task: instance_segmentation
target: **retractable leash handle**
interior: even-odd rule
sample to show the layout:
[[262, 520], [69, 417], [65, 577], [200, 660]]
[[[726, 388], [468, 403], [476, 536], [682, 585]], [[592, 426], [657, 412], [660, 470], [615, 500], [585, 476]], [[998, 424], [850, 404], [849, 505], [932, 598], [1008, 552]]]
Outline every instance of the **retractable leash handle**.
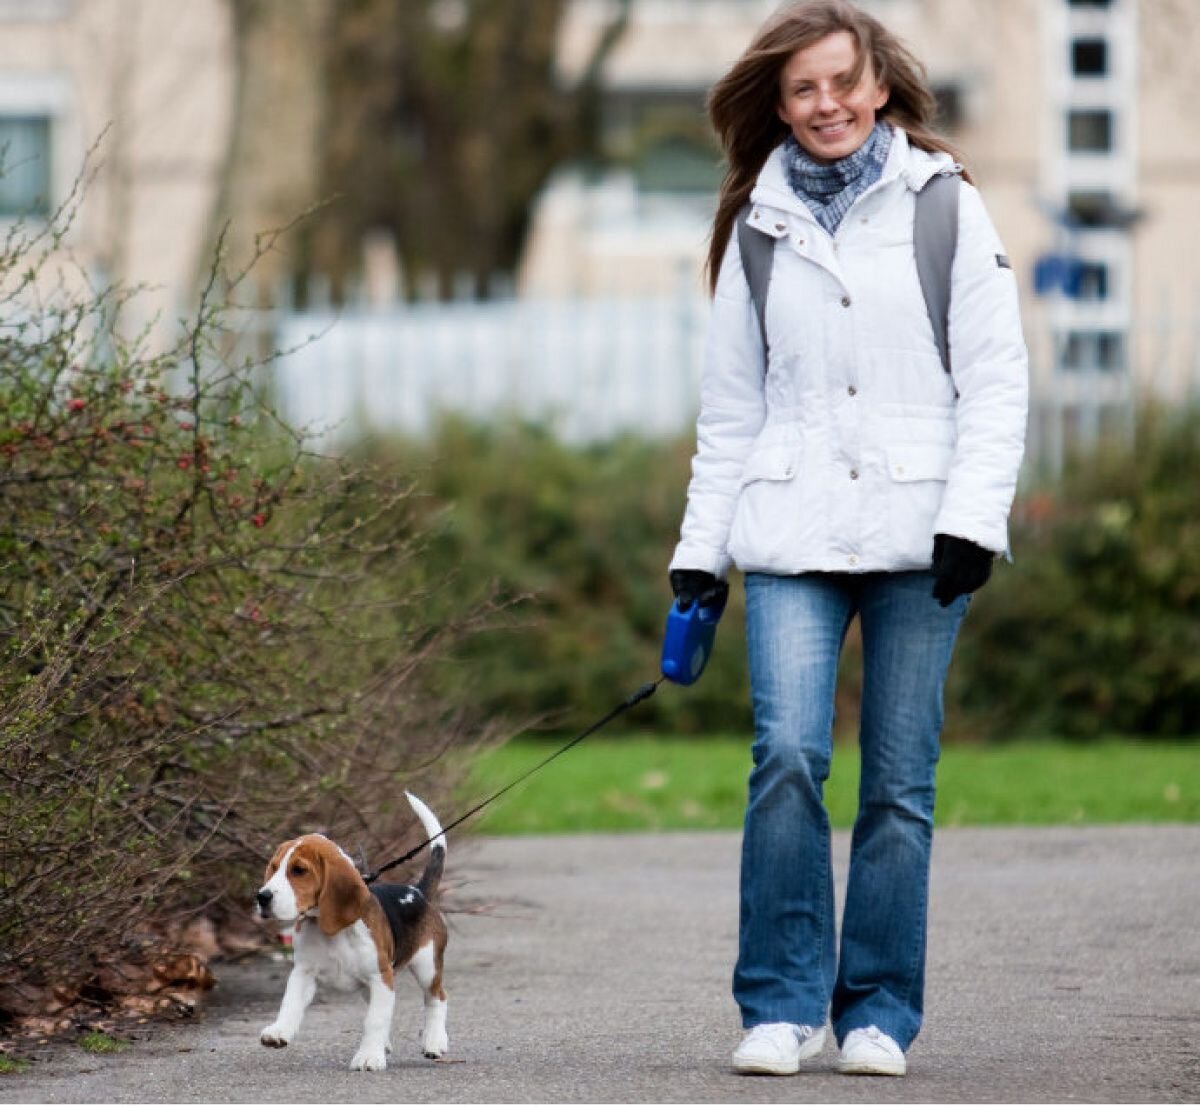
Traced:
[[685, 686], [693, 684], [699, 678], [712, 652], [717, 625], [724, 611], [727, 599], [727, 593], [718, 600], [703, 605], [695, 599], [686, 610], [681, 610], [677, 602], [673, 603], [667, 615], [661, 661], [662, 676], [677, 684]]

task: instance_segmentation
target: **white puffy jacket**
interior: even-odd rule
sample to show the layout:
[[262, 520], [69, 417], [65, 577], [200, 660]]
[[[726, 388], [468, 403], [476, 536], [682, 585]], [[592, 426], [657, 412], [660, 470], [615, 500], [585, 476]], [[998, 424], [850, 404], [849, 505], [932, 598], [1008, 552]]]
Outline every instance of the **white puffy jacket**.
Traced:
[[881, 178], [858, 198], [831, 237], [787, 185], [780, 146], [769, 156], [752, 193], [752, 225], [777, 239], [766, 307], [769, 361], [765, 366], [762, 338], [734, 234], [722, 260], [712, 311], [687, 508], [671, 569], [701, 569], [724, 577], [732, 561], [742, 570], [772, 573], [897, 571], [929, 568], [935, 532], [959, 536], [998, 553], [1007, 549], [1007, 521], [1023, 450], [1028, 388], [1027, 356], [1019, 320], [1017, 283], [976, 189], [961, 186], [958, 244], [952, 274], [949, 337], [952, 375], [942, 366], [916, 271], [913, 230], [915, 192], [952, 159], [910, 146], [903, 131], [897, 130]]

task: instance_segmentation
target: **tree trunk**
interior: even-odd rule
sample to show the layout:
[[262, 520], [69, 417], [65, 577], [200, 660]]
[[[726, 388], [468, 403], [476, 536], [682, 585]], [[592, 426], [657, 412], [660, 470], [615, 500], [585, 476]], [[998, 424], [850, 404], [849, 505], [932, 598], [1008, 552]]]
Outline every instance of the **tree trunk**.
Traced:
[[328, 112], [322, 145], [323, 194], [339, 198], [317, 217], [311, 252], [312, 267], [331, 276], [338, 290], [359, 267], [362, 238], [379, 227], [395, 235], [398, 255], [410, 280], [434, 273], [441, 295], [449, 295], [457, 278], [469, 274], [478, 293], [493, 274], [515, 271], [527, 235], [533, 202], [556, 166], [594, 151], [594, 118], [600, 68], [628, 21], [629, 0], [620, 3], [606, 32], [598, 39], [583, 77], [567, 88], [555, 69], [559, 30], [570, 0], [356, 0], [338, 6], [328, 44]]
[[595, 113], [601, 67], [627, 25], [631, 0], [615, 0], [613, 18], [597, 40], [581, 76], [568, 87], [555, 68], [559, 30], [571, 0], [232, 0], [237, 68], [232, 138], [210, 242], [230, 224], [230, 262], [234, 267], [251, 253], [254, 235], [287, 224], [315, 203], [322, 206], [297, 232], [291, 246], [273, 251], [259, 263], [259, 279], [276, 283], [285, 277], [330, 280], [336, 298], [343, 299], [362, 266], [364, 240], [381, 231], [391, 235], [410, 284], [433, 274], [440, 296], [450, 296], [460, 276], [470, 276], [475, 292], [482, 293], [490, 276], [515, 272], [528, 230], [534, 200], [557, 165], [595, 151]]
[[[321, 58], [334, 0], [230, 0], [234, 26], [235, 74], [232, 133], [209, 236], [209, 248], [202, 254], [198, 282], [205, 280], [219, 234], [228, 225], [227, 247], [229, 268], [240, 268], [253, 254], [255, 237], [290, 223], [315, 202], [320, 175], [318, 140], [324, 93]], [[291, 274], [293, 265], [282, 245], [261, 258], [256, 266], [256, 281], [272, 289]]]

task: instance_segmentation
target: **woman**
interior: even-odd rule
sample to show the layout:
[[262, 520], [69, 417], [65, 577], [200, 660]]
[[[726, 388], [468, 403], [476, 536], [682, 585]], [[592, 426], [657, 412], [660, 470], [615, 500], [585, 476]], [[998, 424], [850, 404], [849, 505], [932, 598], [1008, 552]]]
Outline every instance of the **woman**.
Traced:
[[[929, 860], [944, 681], [957, 631], [973, 591], [988, 580], [993, 556], [1007, 549], [1007, 521], [1023, 447], [1028, 375], [1014, 276], [975, 188], [959, 184], [958, 235], [950, 281], [949, 370], [944, 370], [913, 259], [915, 197], [933, 176], [958, 169], [947, 145], [929, 130], [936, 108], [920, 64], [880, 23], [844, 0], [805, 0], [774, 17], [710, 95], [710, 115], [729, 159], [708, 255], [714, 302], [687, 509], [669, 575], [679, 604], [706, 603], [721, 592], [731, 561], [745, 573], [749, 663], [756, 732], [742, 855], [740, 941], [733, 988], [747, 1032], [732, 1061], [740, 1072], [790, 1074], [821, 1051], [830, 1016], [843, 1072], [901, 1075], [922, 1019]], [[859, 617], [864, 651], [860, 789], [840, 941], [836, 944], [829, 822], [821, 794], [831, 761], [834, 693], [840, 648], [852, 618]], [[743, 268], [735, 222], [748, 200], [747, 226], [775, 238], [765, 313], [760, 323]]]

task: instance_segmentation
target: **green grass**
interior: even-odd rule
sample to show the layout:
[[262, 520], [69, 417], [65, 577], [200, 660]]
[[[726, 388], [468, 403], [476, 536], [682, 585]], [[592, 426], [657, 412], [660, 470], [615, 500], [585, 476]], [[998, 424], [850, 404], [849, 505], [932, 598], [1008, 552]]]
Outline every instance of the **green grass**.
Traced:
[[[939, 769], [936, 819], [938, 826], [1200, 821], [1200, 744], [1112, 740], [1085, 745], [1051, 741], [945, 748]], [[740, 828], [750, 761], [748, 739], [635, 737], [589, 738], [504, 796], [473, 822], [480, 833], [492, 834]], [[524, 738], [490, 752], [475, 765], [472, 780], [477, 798], [498, 790], [559, 747], [552, 741]], [[833, 825], [844, 828], [853, 824], [858, 781], [858, 752], [854, 746], [837, 746], [825, 794]]]
[[0, 1075], [20, 1074], [28, 1070], [31, 1065], [29, 1061], [19, 1060], [0, 1053]]
[[98, 1031], [92, 1031], [81, 1036], [78, 1043], [86, 1051], [97, 1054], [110, 1054], [123, 1052], [129, 1047], [128, 1043], [112, 1037], [105, 1033]]

